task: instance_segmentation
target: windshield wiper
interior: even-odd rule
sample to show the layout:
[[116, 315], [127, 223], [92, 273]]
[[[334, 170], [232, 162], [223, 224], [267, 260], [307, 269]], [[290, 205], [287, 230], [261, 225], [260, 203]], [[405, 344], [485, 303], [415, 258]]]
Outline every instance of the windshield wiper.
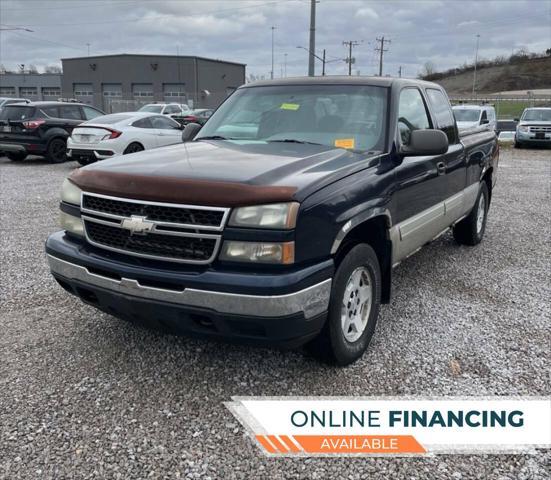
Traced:
[[276, 139], [274, 140], [266, 140], [267, 143], [276, 143], [274, 142], [289, 143], [307, 144], [316, 145], [321, 145], [323, 144], [318, 143], [301, 140], [295, 139]]
[[233, 139], [229, 138], [219, 135], [213, 135], [209, 136], [205, 136], [195, 139], [198, 140], [231, 140]]

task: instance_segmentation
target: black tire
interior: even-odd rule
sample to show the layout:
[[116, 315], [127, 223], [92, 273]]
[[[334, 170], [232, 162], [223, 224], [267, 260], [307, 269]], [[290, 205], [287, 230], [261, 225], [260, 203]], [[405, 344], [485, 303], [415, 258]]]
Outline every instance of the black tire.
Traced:
[[96, 161], [95, 159], [91, 159], [80, 157], [79, 158], [77, 161], [81, 166], [86, 166]]
[[518, 143], [515, 139], [514, 144], [514, 148], [520, 149], [521, 147], [522, 149], [522, 145], [519, 141]]
[[62, 163], [66, 161], [66, 139], [59, 137], [51, 139], [48, 145], [47, 150], [46, 159], [51, 163]]
[[[319, 336], [308, 345], [308, 350], [318, 358], [328, 363], [344, 366], [352, 363], [362, 356], [369, 344], [374, 333], [379, 312], [381, 295], [381, 273], [378, 259], [374, 250], [368, 244], [360, 244], [352, 248], [340, 263], [334, 276], [327, 320]], [[359, 271], [369, 277], [369, 288], [371, 292], [370, 310], [364, 316], [366, 321], [360, 336], [356, 339], [351, 341], [346, 338], [342, 320], [343, 309], [348, 316], [347, 309], [355, 309], [353, 293], [358, 301], [358, 290], [346, 290], [354, 274]], [[347, 335], [361, 333], [348, 330]], [[345, 293], [348, 300], [345, 305], [344, 300]]]
[[123, 155], [139, 152], [144, 150], [144, 147], [140, 143], [134, 142], [130, 144], [129, 144], [123, 152]]
[[[453, 234], [456, 241], [460, 244], [473, 246], [476, 245], [482, 241], [485, 232], [489, 203], [489, 194], [487, 185], [485, 181], [482, 181], [479, 193], [477, 199], [473, 208], [468, 216], [456, 224], [453, 229]], [[483, 200], [483, 209], [481, 223], [479, 223], [479, 210]]]
[[27, 156], [27, 154], [22, 152], [7, 152], [6, 155], [11, 161], [18, 162], [25, 160], [25, 159]]

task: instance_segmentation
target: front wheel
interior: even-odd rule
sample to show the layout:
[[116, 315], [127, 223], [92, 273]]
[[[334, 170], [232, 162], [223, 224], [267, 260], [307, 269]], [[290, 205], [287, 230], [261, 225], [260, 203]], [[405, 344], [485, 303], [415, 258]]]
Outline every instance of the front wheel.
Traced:
[[321, 359], [327, 362], [343, 366], [350, 364], [360, 358], [367, 348], [374, 333], [379, 312], [381, 295], [381, 276], [379, 262], [375, 252], [368, 244], [361, 244], [352, 248], [339, 265], [334, 276], [327, 320], [321, 333], [310, 345], [312, 352]]
[[453, 234], [456, 241], [460, 244], [468, 245], [472, 246], [476, 245], [482, 241], [485, 232], [489, 202], [489, 195], [488, 188], [485, 181], [482, 181], [478, 197], [473, 208], [468, 216], [456, 224], [453, 229]]

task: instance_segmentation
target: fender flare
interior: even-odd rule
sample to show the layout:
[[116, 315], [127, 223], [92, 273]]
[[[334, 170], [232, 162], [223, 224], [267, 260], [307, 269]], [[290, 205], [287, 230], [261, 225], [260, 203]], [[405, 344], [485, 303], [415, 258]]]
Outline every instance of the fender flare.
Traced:
[[362, 211], [353, 216], [346, 222], [343, 225], [337, 234], [333, 242], [330, 253], [334, 255], [350, 231], [359, 225], [375, 217], [384, 217], [389, 231], [392, 224], [392, 220], [391, 215], [388, 209], [381, 207], [377, 207]]

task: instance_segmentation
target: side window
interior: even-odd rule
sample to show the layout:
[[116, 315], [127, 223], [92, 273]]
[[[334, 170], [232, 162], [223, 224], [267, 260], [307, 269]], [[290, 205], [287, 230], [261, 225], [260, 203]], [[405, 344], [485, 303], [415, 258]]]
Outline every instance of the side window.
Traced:
[[151, 119], [154, 128], [161, 129], [177, 129], [179, 128], [179, 124], [173, 120], [169, 118], [160, 116], [156, 116]]
[[180, 110], [177, 106], [171, 105], [169, 105], [165, 107], [164, 114], [170, 114], [179, 113], [180, 111]]
[[82, 107], [84, 114], [86, 120], [90, 120], [99, 116], [103, 115], [103, 113], [93, 108], [86, 106]]
[[138, 128], [153, 128], [153, 126], [151, 122], [149, 116], [148, 118], [144, 118], [133, 122], [132, 126]]
[[409, 145], [411, 133], [414, 130], [430, 128], [430, 122], [422, 96], [419, 90], [415, 88], [407, 88], [401, 91], [399, 102], [398, 126], [402, 144]]
[[480, 121], [481, 124], [488, 123], [488, 118], [487, 111], [484, 110], [482, 113]]
[[444, 132], [447, 136], [450, 144], [454, 144], [457, 142], [455, 128], [455, 123], [452, 111], [448, 100], [440, 90], [432, 89], [427, 89], [427, 93], [437, 124], [437, 128]]
[[59, 117], [65, 119], [75, 119], [79, 120], [83, 118], [80, 111], [80, 107], [77, 105], [68, 105], [64, 106], [60, 106], [59, 109]]
[[58, 107], [56, 106], [48, 106], [40, 109], [43, 113], [49, 117], [54, 118], [59, 118], [58, 109]]

